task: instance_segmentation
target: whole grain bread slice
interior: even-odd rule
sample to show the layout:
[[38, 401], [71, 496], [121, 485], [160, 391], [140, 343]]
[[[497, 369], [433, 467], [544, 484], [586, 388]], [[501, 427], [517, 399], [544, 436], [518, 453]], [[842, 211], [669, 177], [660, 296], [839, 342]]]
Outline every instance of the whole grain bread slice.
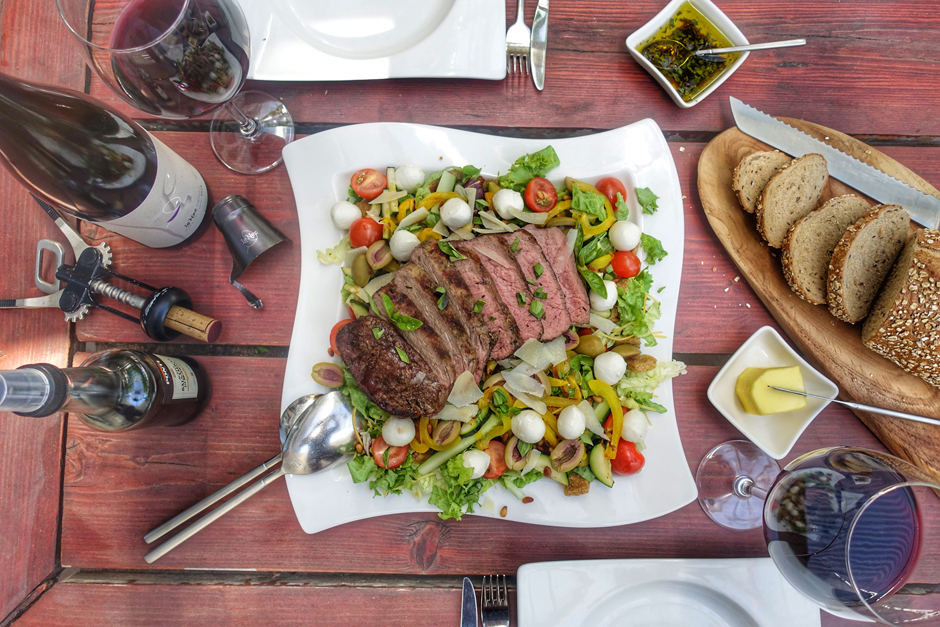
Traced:
[[857, 222], [847, 229], [833, 253], [829, 268], [827, 297], [830, 313], [846, 322], [855, 323], [865, 318], [885, 279], [906, 242], [910, 223], [909, 215], [902, 207], [895, 205], [877, 205], [870, 210]]
[[857, 222], [871, 207], [867, 201], [855, 195], [846, 195], [833, 198], [814, 211], [799, 219], [789, 230], [782, 246], [781, 261], [784, 275], [792, 290], [803, 299], [814, 304], [827, 304], [828, 270], [833, 251], [848, 227]]
[[919, 229], [907, 242], [862, 328], [862, 340], [864, 345], [894, 362], [905, 370], [922, 378], [932, 385], [940, 387], [940, 308], [937, 304], [940, 293], [940, 232], [932, 229]]
[[732, 188], [736, 193], [743, 208], [750, 213], [754, 213], [761, 194], [768, 182], [777, 171], [791, 162], [791, 157], [779, 151], [763, 151], [750, 154], [742, 159], [733, 172]]
[[761, 194], [756, 210], [758, 230], [771, 247], [780, 248], [783, 244], [787, 232], [796, 221], [814, 209], [828, 180], [828, 168], [824, 157], [815, 153], [810, 153], [792, 161], [773, 175]]

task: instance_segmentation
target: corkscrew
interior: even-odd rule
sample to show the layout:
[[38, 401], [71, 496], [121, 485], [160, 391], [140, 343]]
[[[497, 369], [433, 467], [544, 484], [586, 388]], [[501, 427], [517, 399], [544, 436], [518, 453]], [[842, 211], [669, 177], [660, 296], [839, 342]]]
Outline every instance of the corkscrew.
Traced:
[[[0, 300], [0, 308], [36, 308], [59, 307], [65, 314], [66, 320], [72, 322], [83, 318], [92, 306], [140, 325], [148, 336], [159, 341], [173, 340], [183, 334], [207, 342], [215, 342], [221, 331], [221, 322], [192, 311], [193, 302], [184, 290], [173, 287], [157, 288], [110, 270], [112, 252], [106, 244], [88, 245], [47, 203], [33, 196], [67, 238], [73, 249], [76, 260], [74, 265], [65, 265], [65, 249], [60, 243], [45, 239], [38, 241], [34, 276], [36, 287], [48, 295], [41, 297]], [[41, 275], [43, 252], [51, 253], [56, 259], [55, 281], [45, 281]], [[138, 318], [100, 302], [100, 297], [110, 298], [141, 311]], [[112, 284], [109, 279], [116, 279], [149, 291], [150, 295], [145, 297]]]

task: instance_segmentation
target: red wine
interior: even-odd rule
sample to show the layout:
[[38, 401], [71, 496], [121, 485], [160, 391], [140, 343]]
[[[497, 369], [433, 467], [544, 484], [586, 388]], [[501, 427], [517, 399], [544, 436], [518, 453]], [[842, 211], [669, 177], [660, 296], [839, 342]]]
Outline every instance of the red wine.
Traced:
[[[848, 533], [854, 517], [869, 497], [883, 489], [907, 481], [903, 476], [874, 458], [851, 450], [836, 450], [801, 460], [797, 466], [781, 474], [771, 489], [766, 502], [764, 532], [770, 554], [787, 580], [805, 595], [826, 608], [855, 608], [863, 605], [851, 585], [846, 560]], [[897, 591], [904, 583], [917, 562], [921, 539], [920, 517], [913, 491], [905, 486], [880, 497], [865, 510], [856, 524], [851, 547], [851, 567], [856, 583], [869, 604], [874, 604]]]
[[247, 26], [239, 9], [225, 0], [133, 0], [124, 9], [116, 21], [111, 32], [112, 68], [116, 81], [126, 97], [137, 107], [151, 114], [172, 118], [191, 118], [216, 110], [235, 95], [247, 77], [249, 37]]
[[81, 93], [29, 83], [0, 74], [0, 160], [31, 192], [45, 200], [62, 214], [90, 221], [149, 246], [162, 247], [177, 245], [196, 235], [205, 215], [208, 195], [204, 181], [194, 168], [130, 119]]

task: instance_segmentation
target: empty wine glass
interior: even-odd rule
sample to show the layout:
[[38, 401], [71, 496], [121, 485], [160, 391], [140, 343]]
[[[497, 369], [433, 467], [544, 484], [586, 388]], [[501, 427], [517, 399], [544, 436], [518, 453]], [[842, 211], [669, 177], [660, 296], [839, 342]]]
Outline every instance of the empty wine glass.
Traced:
[[251, 174], [268, 171], [282, 162], [281, 149], [294, 138], [294, 126], [287, 108], [274, 97], [258, 91], [239, 92], [246, 79], [249, 65], [249, 32], [246, 20], [236, 0], [119, 0], [105, 5], [90, 3], [86, 0], [56, 0], [59, 13], [78, 41], [86, 61], [110, 88], [125, 101], [146, 113], [170, 119], [187, 119], [216, 111], [210, 126], [210, 139], [215, 155], [228, 167], [239, 172]]
[[940, 597], [932, 591], [905, 585], [911, 582], [931, 581], [936, 577], [925, 571], [926, 560], [922, 560], [922, 540], [935, 522], [920, 515], [940, 487], [934, 479], [913, 465], [887, 454], [854, 447], [835, 447], [815, 450], [792, 461], [778, 474], [776, 461], [748, 441], [733, 441], [716, 446], [703, 460], [696, 477], [700, 490], [699, 500], [706, 513], [719, 524], [737, 529], [763, 527], [770, 557], [790, 584], [829, 613], [848, 619], [894, 625], [940, 626]]

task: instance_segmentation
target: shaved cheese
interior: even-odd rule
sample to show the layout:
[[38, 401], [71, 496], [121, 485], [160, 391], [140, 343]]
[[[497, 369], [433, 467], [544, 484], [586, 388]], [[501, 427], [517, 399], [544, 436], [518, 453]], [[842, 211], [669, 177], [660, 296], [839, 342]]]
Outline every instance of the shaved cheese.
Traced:
[[378, 196], [370, 201], [369, 204], [372, 205], [390, 202], [399, 199], [408, 195], [408, 193], [404, 191], [391, 191], [387, 189]]
[[583, 399], [576, 407], [584, 414], [585, 422], [585, 427], [594, 434], [599, 436], [605, 440], [609, 440], [609, 438], [604, 432], [603, 426], [601, 424], [598, 420], [590, 403]]
[[411, 385], [417, 385], [421, 383], [425, 380], [427, 375], [424, 371], [419, 371], [412, 379], [410, 382]]
[[567, 359], [567, 354], [565, 349], [566, 339], [564, 335], [562, 335], [551, 341], [544, 344], [543, 345], [544, 354], [550, 365], [557, 365], [563, 362]]
[[449, 237], [451, 233], [447, 226], [446, 226], [442, 220], [439, 220], [431, 230], [445, 238]]
[[573, 228], [568, 231], [567, 236], [567, 244], [565, 250], [566, 251], [564, 256], [561, 260], [556, 258], [556, 263], [565, 261], [574, 254], [574, 249], [578, 232], [578, 229]]
[[538, 367], [542, 358], [543, 350], [542, 345], [536, 338], [529, 338], [519, 349], [515, 351], [514, 355], [533, 366]]
[[474, 228], [473, 231], [479, 234], [496, 234], [505, 233], [506, 231], [499, 229]]
[[509, 206], [508, 211], [513, 217], [527, 223], [539, 225], [544, 225], [548, 217], [548, 213], [524, 212]]
[[528, 376], [522, 374], [514, 371], [503, 371], [507, 389], [511, 387], [524, 393], [530, 395], [537, 397], [542, 397], [545, 391], [542, 383]]
[[398, 228], [404, 228], [423, 221], [427, 218], [429, 214], [427, 210], [423, 208], [419, 208], [408, 215], [399, 223]]
[[515, 398], [528, 407], [534, 410], [540, 414], [545, 414], [547, 411], [547, 407], [545, 403], [538, 399], [520, 390], [513, 389], [508, 382], [505, 387]]
[[609, 334], [616, 330], [617, 325], [609, 320], [591, 312], [590, 317], [590, 324], [599, 330], [603, 333]]
[[509, 369], [513, 368], [521, 362], [517, 359], [507, 358], [506, 359], [498, 360], [497, 362], [501, 367], [505, 369]]
[[478, 412], [476, 405], [470, 405], [463, 407], [456, 407], [452, 405], [445, 405], [444, 409], [434, 417], [440, 420], [451, 420], [465, 423], [472, 419]]
[[512, 268], [511, 264], [500, 256], [487, 250], [486, 246], [480, 246], [475, 248], [476, 252], [491, 259], [497, 263], [505, 268]]
[[344, 262], [344, 266], [351, 267], [356, 257], [360, 254], [367, 253], [368, 247], [363, 246], [358, 248], [347, 250], [345, 253]]
[[[541, 371], [542, 369], [523, 361], [510, 370], [508, 371], [514, 373], [527, 377], [530, 377]], [[505, 370], [503, 374], [505, 374]]]
[[481, 211], [477, 213], [485, 224], [497, 232], [511, 232], [510, 225], [502, 221], [494, 214], [488, 211]]
[[537, 464], [541, 454], [539, 450], [534, 448], [529, 451], [526, 457], [526, 463], [521, 472], [523, 476], [524, 475], [533, 470]]
[[473, 224], [471, 222], [453, 231], [455, 235], [464, 241], [474, 239], [475, 236], [473, 235], [472, 230]]
[[458, 376], [448, 397], [447, 402], [457, 407], [465, 407], [475, 403], [484, 396], [483, 392], [479, 388], [472, 373], [468, 371], [464, 371], [461, 375]]
[[370, 298], [380, 289], [391, 282], [394, 279], [395, 273], [388, 273], [376, 276], [363, 288]]

